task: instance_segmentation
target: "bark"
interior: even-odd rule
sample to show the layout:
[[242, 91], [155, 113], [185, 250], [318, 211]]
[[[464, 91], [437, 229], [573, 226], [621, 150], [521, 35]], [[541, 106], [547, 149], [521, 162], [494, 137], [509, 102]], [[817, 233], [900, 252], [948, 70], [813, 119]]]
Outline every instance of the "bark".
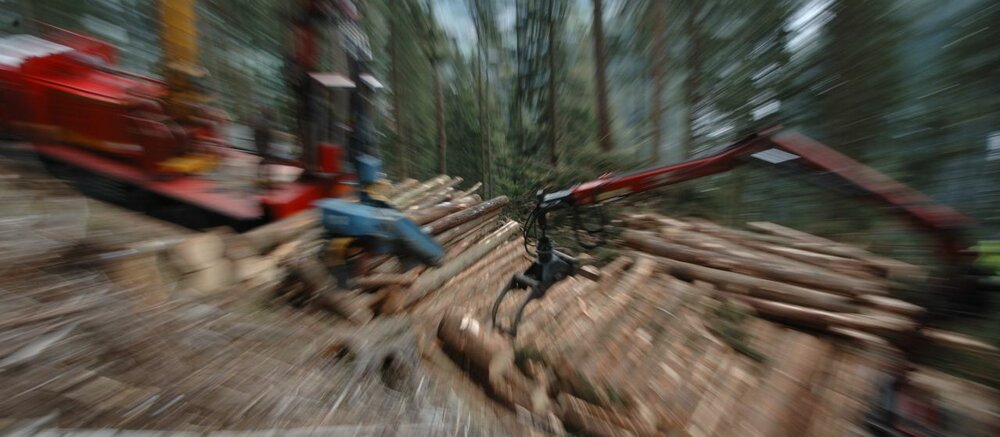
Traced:
[[608, 98], [609, 93], [606, 72], [606, 53], [603, 26], [603, 0], [593, 0], [593, 31], [596, 87], [599, 133], [599, 139], [602, 150], [608, 152], [614, 149], [611, 127], [611, 113]]
[[901, 300], [885, 296], [879, 296], [865, 295], [859, 297], [858, 300], [869, 305], [874, 308], [883, 311], [911, 318], [919, 318], [925, 313], [925, 308]]
[[662, 144], [663, 100], [664, 79], [667, 59], [666, 55], [667, 49], [666, 42], [667, 38], [665, 26], [666, 22], [666, 14], [665, 10], [666, 2], [662, 1], [653, 1], [651, 4], [653, 29], [652, 33], [653, 43], [652, 48], [653, 52], [650, 57], [653, 88], [651, 110], [652, 145], [651, 150], [651, 159], [654, 164], [660, 162], [660, 148]]
[[876, 255], [859, 248], [840, 243], [791, 228], [768, 222], [750, 222], [746, 225], [755, 230], [782, 237], [795, 241], [794, 247], [837, 256], [857, 259], [873, 266], [883, 271], [888, 275], [896, 277], [922, 278], [926, 276], [926, 272], [920, 267], [900, 261]]
[[[568, 430], [582, 435], [593, 436], [606, 436], [611, 437], [637, 435], [625, 428], [615, 423], [611, 416], [621, 414], [607, 411], [565, 393], [560, 393], [557, 398], [559, 416]], [[655, 430], [651, 433], [643, 433], [638, 435], [655, 435]], [[628, 419], [620, 419], [617, 421], [623, 421]]]
[[495, 221], [487, 221], [459, 237], [453, 244], [449, 245], [447, 252], [447, 259], [452, 259], [460, 255], [471, 246], [500, 227], [500, 224]]
[[444, 200], [448, 199], [453, 191], [453, 187], [461, 183], [464, 179], [456, 177], [437, 188], [429, 192], [411, 199], [403, 205], [396, 205], [401, 208], [414, 209], [432, 206]]
[[477, 99], [480, 147], [480, 169], [482, 177], [486, 182], [488, 196], [492, 189], [488, 175], [488, 169], [489, 165], [486, 154], [487, 144], [488, 140], [486, 136], [487, 126], [487, 120], [486, 95], [488, 91], [484, 83], [485, 77], [484, 54], [483, 45], [485, 41], [482, 25], [479, 19], [480, 15], [476, 2], [471, 2], [474, 8], [473, 15], [473, 20], [477, 37], [476, 52], [476, 73]]
[[528, 378], [523, 375], [514, 363], [515, 354], [512, 347], [507, 339], [470, 316], [458, 317], [447, 313], [438, 326], [438, 337], [442, 342], [445, 349], [457, 355], [474, 368], [478, 374], [484, 375], [485, 381], [481, 381], [495, 397], [510, 408], [523, 407], [539, 415], [544, 415], [551, 409], [549, 400], [542, 387], [535, 387]]
[[687, 51], [688, 71], [685, 90], [688, 113], [688, 121], [685, 131], [685, 137], [683, 145], [686, 157], [691, 157], [695, 149], [694, 127], [696, 120], [696, 111], [701, 102], [699, 79], [702, 70], [701, 61], [701, 39], [697, 22], [697, 16], [700, 9], [700, 1], [689, 1], [689, 10], [686, 17], [686, 29], [688, 36], [688, 47]]
[[172, 247], [170, 253], [170, 258], [174, 265], [183, 273], [191, 273], [206, 269], [214, 265], [222, 259], [225, 251], [225, 245], [222, 238], [218, 234], [211, 232], [198, 233], [186, 238]]
[[447, 164], [446, 160], [447, 154], [447, 139], [445, 125], [444, 98], [444, 94], [439, 65], [435, 60], [432, 64], [435, 92], [435, 111], [436, 117], [438, 160], [439, 161], [438, 170], [440, 174], [447, 174]]
[[879, 315], [844, 314], [762, 299], [743, 296], [737, 296], [737, 300], [747, 303], [759, 314], [800, 326], [828, 330], [832, 328], [845, 328], [873, 334], [884, 337], [889, 337], [899, 334], [909, 332], [916, 328], [916, 324], [911, 320], [893, 316]]
[[400, 25], [395, 13], [390, 10], [390, 44], [390, 55], [392, 90], [392, 100], [394, 124], [395, 131], [394, 142], [395, 155], [399, 160], [399, 165], [400, 177], [404, 178], [408, 177], [408, 164], [405, 136], [405, 128], [402, 115], [402, 100], [401, 96], [402, 86], [401, 72], [399, 54]]
[[995, 360], [999, 357], [1000, 351], [994, 346], [980, 340], [958, 333], [928, 328], [926, 328], [920, 331], [924, 338], [929, 341], [940, 346], [958, 349], [964, 351], [991, 356]]
[[471, 195], [477, 191], [482, 187], [482, 182], [478, 182], [466, 190], [458, 192], [452, 195], [452, 199], [460, 198], [465, 197]]
[[445, 175], [440, 175], [423, 183], [419, 186], [405, 193], [399, 195], [391, 199], [391, 203], [398, 206], [400, 205], [408, 205], [414, 201], [414, 199], [418, 199], [439, 188], [450, 181], [449, 177]]
[[331, 276], [315, 257], [310, 256], [311, 250], [300, 251], [291, 262], [292, 269], [296, 275], [316, 298], [317, 303], [334, 312], [352, 323], [359, 324], [367, 323], [375, 316], [358, 294], [338, 289], [333, 282]]
[[392, 305], [389, 309], [400, 310], [411, 306], [428, 294], [441, 286], [451, 278], [472, 265], [492, 250], [515, 234], [520, 230], [520, 225], [510, 220], [501, 228], [457, 257], [447, 262], [440, 267], [429, 270], [418, 278], [404, 295], [404, 299], [396, 305]]
[[[866, 294], [884, 294], [887, 292], [879, 284], [800, 265], [759, 258], [752, 258], [731, 250], [720, 252], [705, 250], [665, 241], [648, 232], [626, 230], [623, 236], [626, 240], [642, 244], [645, 250], [656, 255], [709, 267], [748, 274], [759, 277], [855, 296]], [[696, 238], [695, 234], [685, 233], [682, 238]]]
[[428, 207], [411, 211], [406, 214], [409, 218], [419, 225], [423, 225], [439, 219], [445, 216], [469, 207], [480, 202], [479, 196], [474, 195], [456, 199], [450, 202], [441, 203], [435, 206]]
[[499, 196], [466, 209], [451, 214], [433, 222], [423, 227], [424, 232], [432, 235], [436, 235], [462, 224], [492, 212], [500, 209], [510, 202], [506, 196]]
[[749, 434], [766, 436], [779, 435], [798, 435], [807, 423], [814, 405], [809, 399], [811, 387], [814, 379], [821, 377], [829, 356], [833, 349], [831, 343], [806, 334], [789, 331], [790, 338], [785, 344], [783, 356], [764, 378], [760, 385], [745, 399], [754, 399], [754, 405], [744, 405], [744, 423]]
[[547, 107], [549, 126], [548, 133], [550, 149], [550, 163], [555, 169], [558, 164], [558, 149], [557, 138], [558, 126], [556, 108], [556, 23], [554, 15], [554, 8], [555, 0], [549, 0], [548, 7], [548, 67], [549, 71], [548, 82], [548, 92]]
[[394, 197], [415, 187], [421, 182], [413, 178], [408, 178], [396, 184], [394, 184], [388, 194], [389, 198]]
[[689, 278], [713, 283], [722, 289], [778, 302], [807, 306], [824, 310], [848, 312], [856, 311], [857, 307], [845, 296], [831, 294], [800, 287], [741, 274], [724, 271], [663, 258], [660, 261], [666, 265], [670, 273], [681, 278]]
[[473, 366], [485, 372], [489, 381], [500, 381], [510, 372], [516, 370], [514, 363], [514, 350], [510, 343], [501, 335], [492, 331], [488, 326], [479, 322], [470, 315], [462, 316], [447, 313], [442, 319], [438, 327], [437, 335], [448, 349], [459, 354]]
[[[592, 344], [604, 344], [608, 336], [614, 333], [618, 324], [624, 321], [624, 315], [631, 304], [635, 302], [636, 292], [642, 285], [648, 282], [654, 271], [655, 263], [649, 256], [640, 256], [619, 282], [609, 291], [610, 300], [608, 304], [595, 309], [591, 319], [592, 328], [590, 335], [580, 331], [581, 338], [586, 338]], [[570, 355], [572, 361], [586, 373], [589, 362], [587, 355], [592, 359], [599, 358], [599, 354], [581, 348]], [[573, 333], [570, 338], [577, 338]]]
[[267, 253], [281, 244], [292, 240], [308, 231], [319, 227], [319, 212], [312, 208], [289, 217], [257, 228], [243, 234], [258, 251], [260, 253]]
[[447, 230], [434, 237], [442, 246], [446, 246], [478, 227], [489, 221], [494, 220], [499, 214], [499, 210], [496, 210], [483, 215], [477, 218]]
[[411, 211], [406, 214], [412, 221], [419, 225], [423, 225], [431, 222], [458, 211], [464, 208], [464, 205], [452, 203], [448, 202], [437, 206]]
[[[659, 258], [660, 263], [664, 265], [670, 274], [685, 279], [696, 279], [712, 283], [723, 289], [781, 302], [808, 306], [825, 310], [849, 312], [857, 309], [847, 297], [823, 292], [743, 274], [712, 268], [668, 258]], [[666, 252], [657, 241], [649, 241], [638, 239], [641, 233], [626, 234], [626, 244], [636, 249], [659, 256]]]
[[388, 273], [376, 273], [354, 279], [356, 286], [363, 289], [376, 288], [392, 285], [409, 285], [416, 280], [417, 276], [416, 272], [402, 273], [404, 274]]

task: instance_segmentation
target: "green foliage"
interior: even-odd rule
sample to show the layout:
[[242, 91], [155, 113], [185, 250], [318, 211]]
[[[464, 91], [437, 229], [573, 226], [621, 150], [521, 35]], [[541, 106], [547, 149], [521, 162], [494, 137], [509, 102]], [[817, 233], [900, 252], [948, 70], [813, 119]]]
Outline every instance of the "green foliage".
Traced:
[[[653, 120], [662, 123], [661, 163], [681, 161], [687, 131], [691, 130], [696, 156], [716, 150], [748, 131], [778, 122], [801, 130], [979, 220], [976, 237], [988, 237], [1000, 232], [1000, 152], [986, 150], [1000, 119], [1000, 83], [994, 78], [1000, 58], [997, 21], [1000, 9], [987, 0], [882, 2], [857, 0], [736, 0], [607, 2], [605, 21], [615, 154], [598, 152], [589, 3], [565, 0], [487, 2], [462, 0], [357, 0], [374, 53], [373, 72], [388, 88], [379, 98], [377, 124], [383, 155], [392, 177], [429, 177], [437, 170], [433, 69], [437, 65], [443, 78], [449, 173], [486, 184], [485, 195], [505, 194], [514, 199], [513, 216], [522, 217], [539, 187], [560, 188], [610, 172], [632, 169], [649, 161]], [[918, 261], [921, 241], [887, 215], [856, 200], [756, 168], [687, 183], [642, 198], [647, 206], [702, 215], [734, 224], [747, 220], [773, 220], [834, 237], [868, 243], [873, 250]], [[290, 48], [288, 20], [295, 2], [272, 0], [202, 0], [198, 2], [201, 55], [219, 104], [240, 120], [248, 118], [259, 104], [268, 104], [282, 112], [281, 125], [291, 127], [290, 99], [281, 75], [282, 59]], [[97, 2], [53, 0], [0, 2], [0, 9], [97, 36], [119, 45], [125, 68], [155, 75], [160, 70], [157, 3], [153, 1], [110, 0]], [[651, 114], [651, 79], [654, 62], [663, 67], [662, 115]], [[457, 33], [440, 19], [466, 13], [474, 33]], [[550, 77], [555, 83], [554, 117], [548, 109]], [[654, 42], [661, 33], [666, 43], [659, 53]], [[343, 68], [332, 56], [323, 68]], [[551, 132], [555, 132], [555, 166], [552, 162]]]

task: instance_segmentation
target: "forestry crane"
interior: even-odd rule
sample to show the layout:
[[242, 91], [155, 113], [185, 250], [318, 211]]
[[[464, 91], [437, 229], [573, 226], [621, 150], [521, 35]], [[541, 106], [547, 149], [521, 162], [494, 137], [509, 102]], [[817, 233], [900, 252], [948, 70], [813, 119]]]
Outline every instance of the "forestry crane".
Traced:
[[[936, 204], [928, 197], [808, 137], [776, 127], [749, 136], [710, 156], [671, 165], [620, 175], [608, 175], [558, 191], [537, 193], [537, 204], [524, 225], [526, 248], [529, 237], [536, 239], [535, 261], [525, 272], [516, 274], [500, 292], [492, 308], [492, 320], [494, 327], [514, 337], [525, 307], [533, 300], [542, 298], [552, 285], [579, 272], [580, 262], [573, 257], [556, 250], [548, 233], [549, 213], [599, 204], [681, 182], [726, 172], [741, 164], [757, 160], [781, 170], [804, 173], [820, 184], [885, 204], [918, 228], [928, 232], [937, 242], [938, 253], [949, 267], [947, 282], [938, 288], [960, 298], [979, 299], [992, 287], [992, 272], [976, 271], [975, 254], [963, 238], [973, 224], [972, 220], [948, 207]], [[526, 290], [527, 295], [517, 308], [512, 321], [505, 327], [496, 319], [502, 300], [515, 290]], [[575, 231], [578, 237], [583, 233], [598, 234], [603, 230], [604, 223], [597, 229], [587, 229], [579, 219], [578, 210]]]

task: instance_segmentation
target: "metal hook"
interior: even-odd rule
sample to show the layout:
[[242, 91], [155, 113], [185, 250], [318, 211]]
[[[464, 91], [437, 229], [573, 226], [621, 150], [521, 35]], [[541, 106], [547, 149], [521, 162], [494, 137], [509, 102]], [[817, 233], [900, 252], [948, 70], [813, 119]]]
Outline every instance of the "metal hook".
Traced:
[[[516, 336], [518, 326], [522, 318], [524, 310], [530, 301], [541, 297], [542, 293], [540, 288], [538, 282], [522, 274], [516, 274], [500, 292], [495, 301], [492, 308], [492, 326], [496, 329], [510, 335], [512, 338]], [[497, 321], [497, 317], [500, 305], [508, 294], [512, 291], [523, 289], [529, 290], [529, 293], [517, 308], [514, 318], [509, 328], [502, 327]]]

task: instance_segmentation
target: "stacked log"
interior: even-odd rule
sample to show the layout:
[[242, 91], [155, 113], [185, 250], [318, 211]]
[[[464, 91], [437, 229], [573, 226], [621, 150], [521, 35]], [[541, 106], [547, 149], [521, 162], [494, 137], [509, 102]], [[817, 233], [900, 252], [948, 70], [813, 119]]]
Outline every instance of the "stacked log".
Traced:
[[[922, 275], [919, 269], [837, 243], [823, 243], [836, 248], [812, 249], [823, 240], [790, 231], [774, 232], [775, 226], [751, 227], [773, 231], [762, 233], [729, 229], [701, 219], [679, 219], [647, 214], [626, 216], [621, 240], [627, 253], [600, 269], [594, 281], [577, 275], [554, 285], [543, 298], [528, 305], [517, 338], [504, 340], [493, 331], [459, 338], [455, 333], [458, 323], [484, 330], [493, 294], [470, 301], [464, 288], [488, 278], [492, 287], [502, 286], [508, 273], [527, 263], [507, 264], [502, 253], [488, 257], [436, 292], [459, 299], [453, 306], [468, 314], [460, 320], [443, 320], [437, 336], [443, 345], [495, 399], [511, 408], [539, 412], [538, 405], [546, 405], [567, 431], [582, 435], [843, 435], [859, 428], [884, 368], [913, 337], [994, 358], [998, 351], [987, 342], [919, 326], [924, 308], [891, 296], [889, 276]], [[512, 312], [519, 299], [501, 305], [501, 315]], [[495, 280], [486, 275], [500, 269], [504, 276]], [[435, 308], [440, 311], [449, 305], [440, 302]]]

